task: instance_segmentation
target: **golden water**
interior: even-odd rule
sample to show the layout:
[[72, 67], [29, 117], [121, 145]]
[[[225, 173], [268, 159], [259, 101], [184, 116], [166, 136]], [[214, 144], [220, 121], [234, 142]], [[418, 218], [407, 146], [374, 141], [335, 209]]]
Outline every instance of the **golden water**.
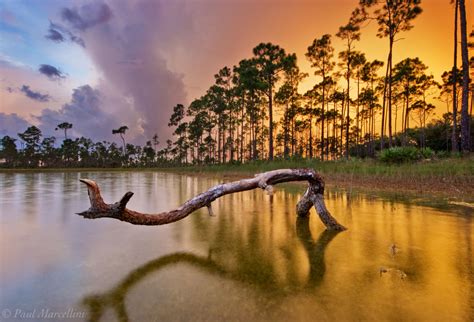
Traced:
[[128, 190], [136, 192], [129, 204], [130, 208], [146, 212], [158, 212], [174, 208], [187, 199], [220, 182], [215, 179], [154, 172], [70, 173], [0, 174], [0, 315], [6, 309], [10, 316], [1, 320], [17, 320], [28, 312], [40, 319], [41, 310], [78, 313], [77, 320], [184, 321], [473, 321], [474, 315], [473, 213], [454, 208], [438, 209], [358, 194], [327, 192], [326, 197], [328, 210], [350, 230], [337, 234], [327, 233], [312, 209], [310, 220], [296, 220], [295, 205], [304, 190], [303, 185], [284, 185], [271, 197], [260, 191], [250, 191], [223, 197], [212, 204], [216, 217], [209, 217], [204, 209], [172, 225], [150, 227], [136, 226], [110, 219], [87, 220], [74, 214], [88, 208], [87, 191], [77, 178], [84, 177], [96, 180], [100, 185], [106, 202], [116, 201]]

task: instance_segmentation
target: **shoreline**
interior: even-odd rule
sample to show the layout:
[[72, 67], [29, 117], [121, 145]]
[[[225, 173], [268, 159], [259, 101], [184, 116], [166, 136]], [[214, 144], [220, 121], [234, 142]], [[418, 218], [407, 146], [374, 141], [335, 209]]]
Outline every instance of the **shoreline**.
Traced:
[[284, 168], [313, 168], [322, 175], [328, 188], [355, 191], [395, 193], [399, 195], [434, 198], [439, 197], [459, 201], [474, 202], [474, 159], [470, 158], [463, 159], [448, 159], [397, 165], [388, 165], [372, 160], [331, 161], [301, 160], [280, 160], [271, 162], [259, 161], [239, 165], [235, 164], [175, 167], [165, 168], [50, 168], [12, 169], [0, 168], [0, 174], [5, 173], [92, 172], [167, 172], [180, 174], [223, 178], [227, 181], [251, 177], [257, 173]]

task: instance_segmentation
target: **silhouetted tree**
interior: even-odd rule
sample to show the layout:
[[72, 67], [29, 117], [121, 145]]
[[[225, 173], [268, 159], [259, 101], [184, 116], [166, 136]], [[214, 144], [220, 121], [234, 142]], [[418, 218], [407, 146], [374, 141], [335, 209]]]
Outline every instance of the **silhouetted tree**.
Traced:
[[[379, 26], [377, 36], [381, 38], [387, 37], [389, 40], [389, 52], [387, 60], [387, 67], [384, 88], [384, 92], [382, 110], [381, 135], [381, 150], [384, 145], [385, 123], [385, 113], [388, 113], [389, 142], [392, 143], [392, 123], [391, 119], [392, 105], [392, 72], [393, 46], [396, 40], [396, 36], [403, 31], [407, 31], [413, 28], [412, 22], [422, 11], [420, 6], [421, 0], [360, 0], [361, 12], [368, 17], [366, 9], [373, 8], [373, 14], [372, 18], [376, 20]], [[388, 100], [388, 110], [385, 112], [386, 100]]]
[[469, 62], [468, 51], [467, 28], [466, 15], [465, 4], [465, 0], [459, 0], [459, 7], [461, 30], [461, 51], [462, 61], [463, 83], [461, 117], [461, 146], [463, 153], [470, 153], [470, 144], [469, 121], [468, 105], [469, 89]]
[[295, 65], [296, 55], [287, 55], [284, 49], [276, 45], [269, 43], [261, 43], [253, 49], [257, 68], [261, 75], [261, 82], [265, 85], [265, 90], [268, 100], [269, 122], [269, 150], [268, 159], [273, 160], [273, 116], [273, 95], [274, 87], [279, 78], [279, 73], [285, 69], [290, 68]]
[[318, 39], [314, 39], [312, 45], [308, 47], [306, 56], [311, 63], [311, 66], [316, 69], [314, 75], [322, 77], [321, 86], [322, 89], [321, 104], [321, 160], [324, 160], [324, 139], [325, 115], [326, 93], [326, 88], [329, 75], [334, 67], [333, 57], [334, 49], [331, 44], [331, 37], [328, 33]]
[[129, 128], [126, 126], [122, 126], [120, 127], [112, 130], [112, 134], [119, 134], [122, 140], [123, 144], [123, 154], [125, 157], [126, 149], [126, 144], [124, 136], [126, 132]]
[[73, 126], [73, 124], [67, 122], [63, 122], [63, 123], [58, 124], [56, 128], [54, 129], [56, 130], [60, 129], [64, 130], [64, 139], [67, 139], [67, 130], [72, 128]]
[[42, 134], [41, 130], [35, 126], [30, 126], [22, 133], [18, 133], [18, 137], [25, 142], [25, 149], [23, 149], [23, 163], [26, 165], [35, 167], [38, 166], [40, 158], [39, 159], [40, 144], [39, 144]]
[[5, 159], [5, 165], [8, 167], [15, 167], [17, 162], [18, 154], [17, 148], [15, 143], [16, 139], [12, 138], [9, 136], [4, 136], [0, 141], [1, 148], [0, 153], [0, 159]]

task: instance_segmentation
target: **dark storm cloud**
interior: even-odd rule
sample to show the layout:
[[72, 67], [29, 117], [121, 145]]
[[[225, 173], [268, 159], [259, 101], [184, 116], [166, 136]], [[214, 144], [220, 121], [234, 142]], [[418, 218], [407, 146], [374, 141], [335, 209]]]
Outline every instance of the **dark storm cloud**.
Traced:
[[50, 101], [51, 98], [50, 95], [46, 94], [42, 94], [39, 92], [34, 91], [30, 89], [30, 87], [26, 85], [23, 85], [19, 90], [23, 93], [29, 98], [36, 101], [41, 102], [46, 102]]
[[99, 24], [107, 22], [112, 16], [112, 12], [110, 8], [107, 4], [98, 2], [86, 4], [78, 8], [63, 8], [61, 12], [61, 16], [63, 20], [68, 22], [75, 29], [83, 31], [89, 28]]
[[[192, 36], [189, 32], [192, 28], [192, 17], [186, 9], [186, 3], [181, 1], [154, 0], [120, 1], [109, 1], [110, 8], [106, 3], [97, 2], [83, 5], [78, 8], [64, 8], [61, 12], [65, 27], [76, 30], [87, 44], [87, 52], [104, 78], [108, 96], [120, 97], [125, 108], [131, 109], [136, 117], [132, 120], [127, 120], [128, 126], [138, 125], [142, 130], [145, 137], [151, 137], [156, 133], [162, 137], [167, 137], [171, 132], [167, 126], [168, 119], [174, 105], [186, 102], [186, 93], [184, 87], [183, 76], [172, 69], [165, 53], [181, 49], [182, 43]], [[118, 108], [109, 105], [108, 109], [112, 110]], [[121, 115], [120, 110], [116, 115]]]
[[65, 39], [61, 33], [50, 25], [49, 29], [48, 30], [48, 34], [44, 37], [46, 38], [56, 42], [63, 42]]
[[0, 136], [8, 135], [12, 137], [16, 137], [18, 133], [24, 132], [31, 124], [16, 114], [15, 113], [11, 114], [7, 114], [0, 112]]
[[39, 72], [43, 74], [49, 78], [51, 80], [58, 80], [66, 77], [65, 76], [58, 68], [47, 64], [43, 64], [38, 68]]
[[72, 42], [73, 42], [80, 45], [80, 46], [85, 47], [85, 45], [84, 40], [80, 37], [71, 32], [70, 30], [59, 24], [54, 23], [50, 21], [50, 25], [48, 29], [48, 34], [44, 37], [46, 38], [53, 41], [58, 43], [66, 41], [68, 39]]
[[40, 121], [39, 127], [46, 135], [54, 135], [54, 130], [61, 122], [68, 122], [73, 124], [73, 134], [77, 136], [83, 136], [97, 140], [112, 139], [111, 129], [119, 124], [112, 115], [105, 112], [102, 107], [102, 94], [88, 85], [84, 85], [73, 90], [71, 101], [63, 105], [59, 110], [43, 109], [41, 115], [36, 118]]

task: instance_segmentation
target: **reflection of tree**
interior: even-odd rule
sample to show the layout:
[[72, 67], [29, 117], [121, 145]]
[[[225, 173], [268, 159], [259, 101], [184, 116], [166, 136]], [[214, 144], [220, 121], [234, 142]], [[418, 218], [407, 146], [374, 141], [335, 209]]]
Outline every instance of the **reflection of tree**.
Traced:
[[[181, 252], [163, 256], [147, 263], [130, 272], [127, 276], [114, 287], [106, 292], [85, 297], [82, 302], [89, 310], [89, 321], [99, 321], [108, 308], [114, 309], [119, 321], [128, 321], [129, 319], [125, 304], [125, 298], [130, 289], [149, 275], [169, 266], [180, 264], [187, 264], [204, 271], [231, 280], [240, 282], [249, 287], [256, 287], [262, 289], [268, 289], [267, 280], [258, 278], [259, 276], [246, 274], [239, 271], [234, 272], [225, 268], [212, 259], [211, 252], [208, 257], [195, 255], [191, 253]], [[325, 250], [329, 243], [338, 233], [326, 230], [322, 232], [317, 241], [313, 240], [309, 227], [309, 218], [298, 218], [297, 225], [297, 235], [303, 244], [309, 258], [310, 268], [309, 278], [303, 289], [316, 288], [322, 282], [326, 269], [324, 258]], [[303, 290], [297, 287], [294, 291]]]

